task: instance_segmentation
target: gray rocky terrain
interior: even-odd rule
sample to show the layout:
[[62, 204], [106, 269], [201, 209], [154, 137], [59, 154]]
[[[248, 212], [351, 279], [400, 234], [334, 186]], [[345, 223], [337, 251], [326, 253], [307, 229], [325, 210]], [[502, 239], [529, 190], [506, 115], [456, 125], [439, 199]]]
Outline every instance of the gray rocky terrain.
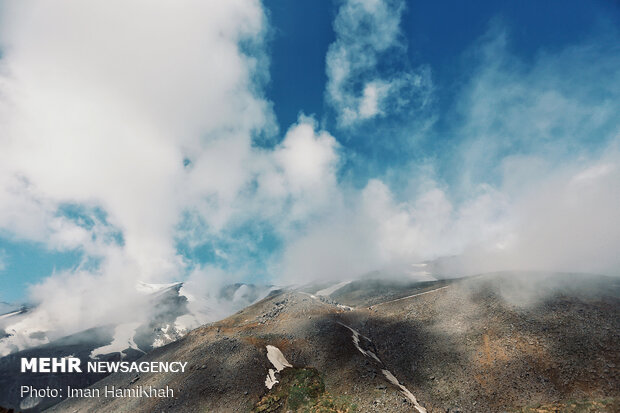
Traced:
[[[480, 412], [555, 411], [612, 412], [620, 410], [620, 280], [605, 277], [561, 274], [489, 274], [460, 280], [417, 283], [388, 282], [370, 279], [349, 283], [325, 296], [317, 295], [324, 286], [279, 291], [223, 320], [195, 329], [178, 341], [156, 349], [142, 357], [140, 361], [188, 361], [186, 373], [113, 374], [94, 384], [92, 388], [151, 386], [158, 388], [169, 386], [176, 392], [174, 398], [114, 398], [68, 399], [49, 410], [53, 412], [237, 412], [244, 411], [267, 412], [305, 411], [320, 412]], [[278, 369], [267, 353], [267, 345], [280, 351], [286, 365]], [[277, 382], [268, 388], [265, 381], [272, 372]]]

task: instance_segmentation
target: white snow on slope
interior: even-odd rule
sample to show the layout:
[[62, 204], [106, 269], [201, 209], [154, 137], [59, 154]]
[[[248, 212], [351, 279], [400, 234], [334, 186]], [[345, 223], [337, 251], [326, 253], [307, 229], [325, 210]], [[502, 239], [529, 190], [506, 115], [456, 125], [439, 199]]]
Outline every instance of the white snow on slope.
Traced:
[[153, 294], [161, 292], [166, 290], [172, 287], [179, 286], [181, 282], [166, 283], [160, 284], [146, 283], [141, 281], [136, 284], [136, 290], [141, 293], [146, 294]]
[[361, 353], [365, 356], [370, 357], [377, 361], [377, 362], [382, 363], [381, 361], [375, 353], [369, 350], [364, 350], [360, 345], [360, 336], [369, 341], [370, 343], [370, 339], [362, 335], [357, 331], [350, 327], [344, 324], [340, 323], [340, 324], [348, 329], [353, 333], [352, 338], [354, 345], [360, 353]]
[[0, 315], [0, 320], [8, 318], [20, 314], [21, 311], [19, 310], [17, 311], [16, 311]]
[[275, 384], [279, 382], [276, 378], [275, 375], [275, 370], [273, 369], [269, 369], [268, 374], [265, 380], [265, 384], [268, 389], [271, 389]]
[[320, 290], [315, 293], [315, 295], [320, 296], [329, 296], [338, 290], [351, 282], [352, 281], [344, 281], [336, 284], [324, 289]]
[[157, 348], [165, 345], [177, 340], [186, 334], [187, 330], [183, 328], [179, 328], [176, 322], [173, 324], [167, 324], [159, 329], [156, 334], [155, 338], [152, 344], [152, 348]]
[[113, 339], [111, 343], [105, 346], [100, 347], [93, 350], [90, 355], [90, 359], [98, 359], [98, 356], [118, 352], [121, 354], [122, 359], [125, 355], [124, 350], [131, 348], [143, 352], [138, 347], [134, 341], [135, 330], [140, 326], [140, 323], [135, 322], [133, 323], [126, 323], [116, 326]]
[[404, 300], [428, 294], [448, 288], [450, 286], [445, 286], [443, 287], [437, 288], [432, 290], [420, 293], [415, 294], [408, 296], [384, 302], [373, 305], [369, 308], [375, 308], [375, 307]]
[[42, 400], [42, 398], [38, 397], [27, 396], [27, 397], [23, 399], [20, 403], [20, 409], [26, 410], [29, 409], [36, 407]]
[[[382, 371], [387, 380], [399, 388], [402, 393], [411, 401], [415, 409], [420, 413], [427, 413], [426, 409], [420, 405], [414, 395], [403, 385], [402, 385], [390, 371], [386, 369], [382, 369]], [[339, 324], [353, 332], [352, 340], [354, 345], [360, 353], [367, 357], [371, 357], [383, 366], [384, 364], [373, 351], [361, 349], [360, 342], [360, 336], [369, 342], [372, 342], [368, 337], [364, 336], [352, 328], [342, 323], [338, 322]]]
[[265, 384], [268, 389], [271, 389], [278, 381], [275, 376], [275, 373], [282, 371], [285, 367], [293, 367], [286, 359], [280, 350], [276, 347], [271, 345], [266, 345], [267, 352], [267, 356], [269, 360], [275, 368], [275, 370], [270, 368], [265, 381]]
[[401, 390], [401, 391], [413, 404], [415, 409], [420, 413], [427, 413], [426, 409], [419, 405], [418, 401], [415, 397], [406, 387], [401, 384], [391, 372], [385, 369], [382, 369], [383, 374], [387, 379], [389, 381]]

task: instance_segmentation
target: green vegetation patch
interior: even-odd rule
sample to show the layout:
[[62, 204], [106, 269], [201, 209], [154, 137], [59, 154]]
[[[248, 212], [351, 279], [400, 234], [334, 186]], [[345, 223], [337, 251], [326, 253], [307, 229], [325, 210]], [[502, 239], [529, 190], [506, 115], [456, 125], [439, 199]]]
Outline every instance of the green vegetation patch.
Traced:
[[319, 372], [313, 368], [288, 368], [279, 373], [279, 382], [253, 407], [252, 412], [259, 413], [281, 412], [288, 411], [314, 413], [328, 413], [332, 412], [343, 413], [355, 412], [355, 407], [347, 399], [335, 397], [326, 392], [324, 382]]

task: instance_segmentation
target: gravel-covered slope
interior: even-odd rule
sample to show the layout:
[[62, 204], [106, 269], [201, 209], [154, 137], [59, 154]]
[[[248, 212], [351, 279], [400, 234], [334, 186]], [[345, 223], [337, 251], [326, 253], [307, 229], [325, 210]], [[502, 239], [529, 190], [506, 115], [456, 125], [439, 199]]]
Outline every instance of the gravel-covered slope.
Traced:
[[[323, 388], [326, 396], [306, 400], [305, 409], [329, 401], [321, 411], [415, 411], [416, 407], [403, 388], [415, 397], [421, 408], [429, 412], [501, 412], [574, 400], [601, 401], [602, 411], [614, 411], [620, 392], [619, 360], [620, 348], [620, 291], [617, 280], [603, 277], [577, 277], [568, 284], [557, 284], [557, 276], [529, 275], [516, 283], [514, 273], [471, 278], [448, 284], [426, 285], [418, 292], [397, 295], [378, 293], [369, 301], [372, 291], [354, 294], [364, 298], [359, 306], [349, 299], [352, 309], [337, 305], [336, 297], [320, 298], [307, 293], [287, 291], [278, 292], [226, 319], [197, 329], [178, 341], [149, 353], [141, 361], [188, 361], [188, 370], [182, 374], [114, 374], [97, 383], [94, 387], [170, 386], [175, 392], [175, 398], [120, 398], [68, 399], [50, 411], [65, 412], [127, 411], [232, 412], [266, 409], [261, 411], [285, 411], [292, 405], [284, 400], [300, 388], [293, 375], [310, 374], [314, 389]], [[266, 345], [276, 346], [294, 367], [281, 373], [292, 390], [285, 395], [277, 383], [270, 392], [265, 386], [265, 377], [272, 366], [267, 357]], [[402, 388], [389, 381], [384, 370], [394, 375]]]

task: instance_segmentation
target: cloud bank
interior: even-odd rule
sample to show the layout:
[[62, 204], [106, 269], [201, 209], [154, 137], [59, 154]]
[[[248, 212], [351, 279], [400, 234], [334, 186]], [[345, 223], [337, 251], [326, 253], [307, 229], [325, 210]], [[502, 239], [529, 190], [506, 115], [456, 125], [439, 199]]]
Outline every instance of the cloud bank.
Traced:
[[[408, 165], [372, 178], [358, 191], [343, 191], [346, 199], [303, 236], [287, 244], [282, 274], [346, 279], [373, 269], [400, 268], [400, 273], [415, 273], [410, 264], [450, 257], [442, 275], [457, 276], [504, 270], [533, 270], [600, 273], [620, 276], [620, 262], [613, 250], [620, 246], [620, 231], [614, 223], [620, 218], [619, 175], [620, 120], [617, 116], [620, 99], [620, 78], [615, 68], [620, 62], [620, 51], [613, 37], [598, 36], [554, 53], [542, 52], [529, 63], [510, 53], [509, 33], [494, 22], [464, 58], [470, 75], [457, 92], [454, 110], [444, 114], [452, 136], [449, 140], [434, 128], [426, 132], [426, 139], [449, 142], [439, 157], [419, 161], [415, 153], [409, 152], [412, 160]], [[354, 10], [364, 9], [361, 2], [344, 2], [336, 21]], [[361, 48], [371, 40], [351, 36], [349, 40]], [[396, 8], [391, 17], [397, 19], [401, 11]], [[403, 151], [412, 151], [405, 145]]]
[[[252, 272], [250, 256], [266, 254], [260, 250], [263, 230], [280, 238], [292, 237], [298, 227], [327, 210], [337, 193], [338, 143], [310, 117], [301, 116], [276, 147], [264, 150], [254, 145], [254, 138], [278, 132], [269, 101], [262, 90], [269, 75], [264, 39], [268, 29], [263, 7], [258, 1], [246, 0], [212, 4], [190, 2], [182, 6], [163, 3], [145, 8], [141, 1], [127, 2], [122, 13], [107, 1], [87, 5], [66, 0], [55, 4], [3, 2], [1, 38], [3, 54], [0, 63], [0, 120], [3, 132], [0, 143], [0, 229], [14, 239], [36, 242], [56, 251], [80, 250], [85, 258], [79, 266], [53, 275], [30, 289], [30, 299], [40, 305], [31, 319], [38, 329], [55, 329], [64, 334], [105, 322], [127, 319], [128, 314], [140, 319], [141, 298], [136, 293], [136, 282], [168, 282], [204, 272], [233, 283]], [[214, 246], [214, 259], [221, 268], [203, 270], [204, 258], [182, 253], [180, 245], [190, 250], [207, 245]], [[209, 284], [217, 289], [220, 279]]]
[[[74, 329], [92, 325], [104, 308], [124, 310], [135, 280], [158, 281], [181, 277], [188, 264], [176, 249], [176, 229], [185, 210], [195, 212], [211, 225], [221, 227], [227, 209], [248, 179], [246, 165], [252, 156], [252, 135], [275, 128], [269, 103], [260, 94], [267, 75], [267, 62], [262, 45], [267, 22], [260, 2], [248, 0], [212, 4], [190, 1], [182, 6], [169, 3], [147, 6], [141, 1], [124, 2], [122, 14], [114, 4], [102, 1], [86, 4], [74, 1], [21, 3], [8, 1], [2, 4], [0, 79], [0, 121], [2, 128], [0, 159], [0, 227], [14, 238], [43, 243], [52, 250], [82, 249], [88, 261], [95, 257], [100, 265], [87, 265], [53, 277], [32, 290], [32, 298], [43, 303], [41, 310], [48, 314], [49, 322], [62, 322]], [[72, 309], [75, 321], [58, 315]]]
[[[446, 118], [447, 128], [415, 130], [409, 119], [433, 97], [429, 68], [409, 64], [400, 24], [405, 6], [403, 1], [351, 0], [341, 3], [334, 24], [336, 39], [327, 52], [326, 98], [338, 118], [333, 126], [302, 114], [294, 125], [277, 125], [265, 89], [269, 76], [266, 12], [258, 1], [236, 0], [216, 4], [190, 1], [183, 6], [126, 1], [122, 15], [110, 2], [81, 3], [67, 0], [58, 2], [7, 2], [2, 4], [0, 83], [0, 231], [15, 239], [37, 242], [54, 251], [81, 251], [85, 260], [75, 268], [54, 274], [30, 289], [31, 299], [41, 304], [31, 318], [36, 325], [65, 334], [132, 314], [140, 318], [141, 300], [134, 292], [137, 281], [162, 282], [188, 278], [198, 292], [250, 277], [281, 284], [352, 278], [379, 269], [413, 274], [411, 264], [455, 256], [448, 276], [509, 269], [580, 271], [618, 275], [620, 189], [620, 86], [618, 41], [586, 42], [559, 51], [542, 53], [527, 63], [510, 53], [509, 32], [493, 27], [475, 44], [467, 58], [466, 78], [454, 93], [455, 108], [429, 116]], [[410, 160], [371, 176], [355, 176], [349, 165], [356, 153], [342, 131], [395, 115], [403, 121], [390, 127], [402, 137], [420, 137], [445, 149], [423, 158], [406, 144], [399, 155]], [[256, 138], [273, 137], [273, 147], [255, 145]]]

